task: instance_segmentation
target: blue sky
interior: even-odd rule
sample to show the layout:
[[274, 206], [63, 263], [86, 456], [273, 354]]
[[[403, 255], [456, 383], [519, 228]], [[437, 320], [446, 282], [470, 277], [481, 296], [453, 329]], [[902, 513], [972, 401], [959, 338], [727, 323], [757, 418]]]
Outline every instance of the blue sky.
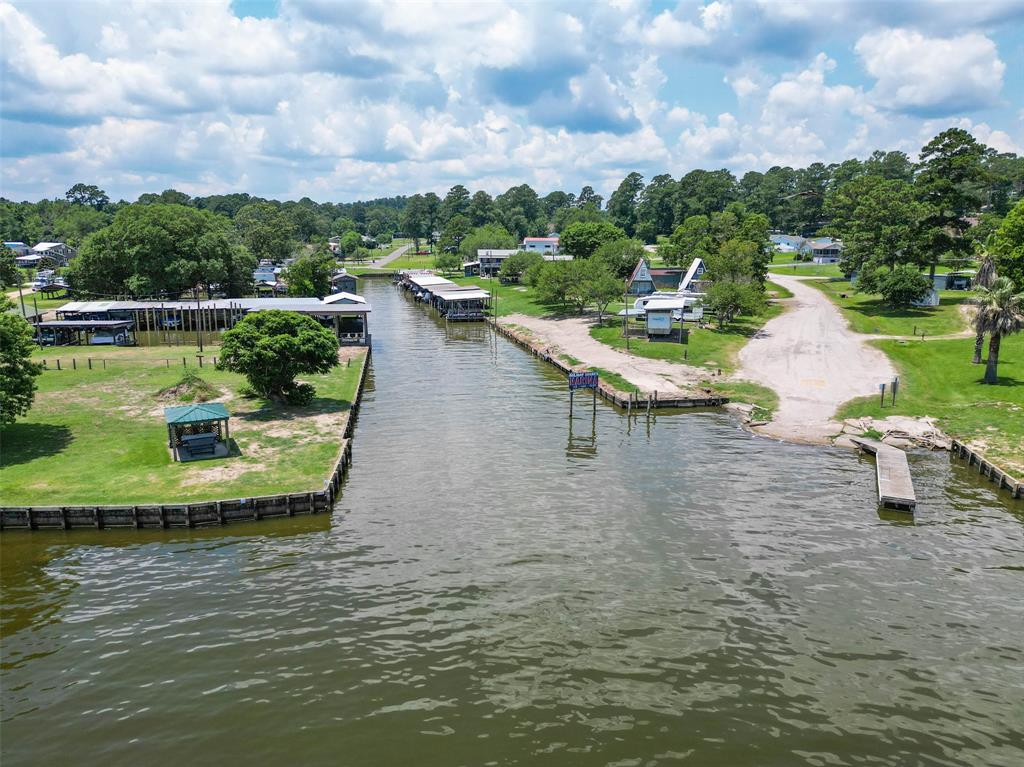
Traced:
[[696, 167], [747, 170], [865, 156], [878, 147], [915, 153], [931, 136], [952, 125], [964, 127], [997, 150], [1024, 152], [1024, 4], [1016, 0], [978, 2], [789, 2], [762, 0], [557, 2], [337, 2], [330, 0], [211, 0], [187, 3], [96, 1], [0, 2], [0, 157], [0, 195], [17, 200], [59, 196], [76, 181], [99, 184], [117, 199], [172, 187], [197, 195], [241, 191], [267, 196], [341, 201], [446, 189], [456, 183], [497, 193], [524, 181], [542, 192], [592, 185], [606, 195], [630, 171], [679, 176]]

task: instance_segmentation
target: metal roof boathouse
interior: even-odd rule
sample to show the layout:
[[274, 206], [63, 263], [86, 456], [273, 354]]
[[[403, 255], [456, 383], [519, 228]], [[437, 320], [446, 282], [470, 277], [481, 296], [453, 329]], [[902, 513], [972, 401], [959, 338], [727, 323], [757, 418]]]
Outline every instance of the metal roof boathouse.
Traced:
[[340, 293], [323, 300], [310, 297], [217, 299], [182, 301], [72, 301], [55, 310], [59, 322], [130, 322], [135, 330], [158, 330], [173, 329], [188, 332], [216, 331], [230, 328], [249, 313], [270, 310], [291, 311], [311, 316], [323, 325], [332, 328], [341, 344], [369, 346], [371, 339], [367, 324], [372, 307], [360, 295]]

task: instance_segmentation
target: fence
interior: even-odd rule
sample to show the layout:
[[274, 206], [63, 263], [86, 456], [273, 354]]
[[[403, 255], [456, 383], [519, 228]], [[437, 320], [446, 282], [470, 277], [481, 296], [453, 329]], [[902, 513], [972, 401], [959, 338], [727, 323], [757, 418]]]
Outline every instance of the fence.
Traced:
[[370, 349], [363, 358], [359, 381], [343, 433], [339, 454], [322, 489], [305, 492], [189, 503], [121, 505], [80, 505], [33, 507], [0, 507], [0, 529], [70, 529], [87, 527], [95, 529], [116, 528], [153, 528], [192, 527], [323, 512], [331, 509], [340, 494], [341, 487], [352, 461], [352, 436], [365, 384], [370, 358]]
[[203, 368], [207, 366], [216, 366], [218, 358], [214, 355], [196, 354], [191, 358], [187, 355], [179, 357], [141, 357], [137, 358], [117, 356], [112, 358], [104, 357], [49, 357], [40, 359], [45, 370], [56, 371], [70, 371], [99, 369], [104, 370], [123, 363], [130, 365], [154, 367], [158, 368], [193, 367]]

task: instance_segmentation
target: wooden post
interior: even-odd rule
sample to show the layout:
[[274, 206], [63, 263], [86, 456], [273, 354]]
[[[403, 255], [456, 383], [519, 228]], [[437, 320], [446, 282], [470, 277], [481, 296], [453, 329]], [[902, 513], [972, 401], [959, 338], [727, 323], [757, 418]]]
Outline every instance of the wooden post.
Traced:
[[77, 358], [73, 357], [72, 360], [73, 366], [73, 370], [77, 370]]
[[226, 521], [222, 505], [222, 503], [219, 499], [216, 503], [216, 509], [219, 521], [222, 525], [226, 524]]
[[61, 360], [58, 358], [56, 361], [56, 368], [59, 372], [62, 368], [61, 367]]
[[142, 526], [140, 522], [138, 506], [133, 504], [132, 509], [133, 520], [135, 528], [138, 529]]

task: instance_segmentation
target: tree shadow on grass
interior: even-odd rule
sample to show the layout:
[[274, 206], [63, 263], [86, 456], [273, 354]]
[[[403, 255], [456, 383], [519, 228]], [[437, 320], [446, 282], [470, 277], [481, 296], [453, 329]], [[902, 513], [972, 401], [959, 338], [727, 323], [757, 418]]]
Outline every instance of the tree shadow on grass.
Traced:
[[925, 319], [934, 317], [940, 313], [938, 307], [894, 307], [887, 304], [881, 299], [873, 299], [866, 301], [858, 302], [845, 306], [869, 317]]
[[293, 420], [299, 418], [336, 413], [345, 412], [351, 409], [353, 403], [346, 399], [330, 397], [315, 397], [308, 406], [290, 406], [266, 402], [257, 410], [231, 416], [241, 421], [256, 422], [263, 422], [281, 420]]
[[983, 377], [979, 377], [976, 384], [986, 387], [1015, 387], [1023, 385], [1024, 381], [1011, 376], [997, 375], [997, 381], [993, 384], [988, 384], [984, 383]]
[[30, 462], [37, 459], [59, 454], [69, 446], [74, 438], [71, 430], [68, 426], [40, 423], [23, 422], [11, 424], [0, 430], [0, 466], [6, 467]]

